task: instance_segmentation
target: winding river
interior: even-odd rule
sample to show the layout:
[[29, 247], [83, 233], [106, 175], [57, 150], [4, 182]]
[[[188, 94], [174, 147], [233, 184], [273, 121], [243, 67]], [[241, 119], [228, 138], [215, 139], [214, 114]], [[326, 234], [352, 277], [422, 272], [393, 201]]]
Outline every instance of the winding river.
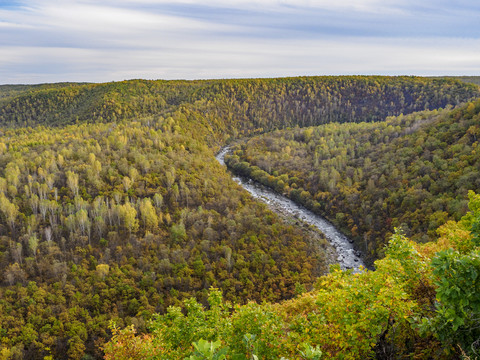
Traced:
[[[356, 252], [348, 238], [334, 227], [329, 221], [287, 198], [277, 193], [271, 189], [255, 181], [238, 177], [233, 177], [234, 180], [250, 193], [253, 197], [258, 199], [269, 205], [273, 210], [281, 208], [283, 212], [297, 218], [307, 224], [312, 225], [319, 229], [336, 250], [338, 262], [342, 269], [353, 269], [358, 272], [360, 266], [365, 266], [357, 251]], [[215, 156], [219, 163], [225, 166], [224, 158], [231, 148], [225, 147]]]

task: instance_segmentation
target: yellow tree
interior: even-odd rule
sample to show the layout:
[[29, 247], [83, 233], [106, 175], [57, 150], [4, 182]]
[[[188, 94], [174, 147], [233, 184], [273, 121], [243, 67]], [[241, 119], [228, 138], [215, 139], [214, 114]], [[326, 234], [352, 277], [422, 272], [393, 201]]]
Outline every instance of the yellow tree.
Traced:
[[120, 216], [126, 229], [128, 229], [130, 233], [135, 232], [138, 230], [139, 226], [136, 209], [132, 206], [130, 202], [127, 201], [124, 205], [119, 205], [119, 210]]
[[155, 230], [158, 226], [158, 217], [157, 217], [155, 209], [150, 199], [146, 198], [141, 201], [140, 206], [140, 211], [142, 220], [144, 224], [145, 230], [151, 230], [151, 231]]
[[18, 207], [13, 203], [8, 200], [4, 193], [0, 193], [0, 210], [4, 213], [6, 220], [14, 234], [15, 230], [16, 219], [18, 215]]

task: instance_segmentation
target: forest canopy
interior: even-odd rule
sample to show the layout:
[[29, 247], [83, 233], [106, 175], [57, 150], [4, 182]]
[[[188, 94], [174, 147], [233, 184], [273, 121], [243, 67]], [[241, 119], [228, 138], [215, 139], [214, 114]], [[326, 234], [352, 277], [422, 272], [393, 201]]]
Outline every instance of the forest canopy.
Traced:
[[480, 101], [476, 100], [453, 110], [434, 110], [388, 118], [384, 121], [371, 123], [339, 124], [335, 123], [314, 127], [275, 131], [250, 139], [244, 144], [234, 147], [234, 156], [227, 158], [227, 164], [235, 171], [243, 175], [250, 176], [301, 203], [318, 213], [328, 218], [355, 240], [357, 246], [370, 262], [382, 255], [384, 245], [393, 233], [394, 228], [400, 228], [415, 241], [426, 242], [435, 239], [437, 227], [451, 219], [459, 220], [467, 210], [466, 193], [470, 190], [480, 191], [480, 155], [478, 145], [478, 137], [480, 129]]
[[[341, 194], [347, 186], [362, 196], [379, 196], [368, 192], [372, 185], [386, 201], [391, 190], [377, 186], [391, 169], [389, 162], [381, 163], [381, 153], [399, 150], [406, 167], [415, 159], [416, 168], [407, 168], [413, 179], [405, 178], [403, 168], [398, 181], [412, 197], [404, 204], [411, 213], [419, 192], [427, 201], [435, 186], [454, 192], [438, 202], [430, 213], [405, 229], [414, 239], [425, 241], [439, 224], [451, 218], [460, 219], [466, 212], [466, 190], [477, 187], [476, 125], [478, 121], [478, 101], [454, 110], [434, 110], [453, 107], [479, 96], [478, 87], [451, 79], [432, 79], [413, 77], [348, 76], [265, 79], [184, 81], [150, 81], [138, 80], [101, 84], [49, 84], [37, 86], [0, 86], [0, 350], [7, 358], [51, 358], [60, 359], [102, 358], [104, 343], [111, 338], [110, 320], [119, 328], [133, 326], [142, 333], [156, 313], [167, 314], [170, 306], [180, 307], [187, 301], [208, 306], [211, 286], [220, 290], [223, 300], [245, 305], [249, 300], [275, 302], [290, 299], [313, 287], [319, 277], [328, 273], [328, 245], [324, 239], [312, 241], [308, 231], [285, 221], [243, 191], [213, 156], [220, 147], [234, 140], [270, 132], [265, 138], [254, 138], [231, 158], [249, 171], [255, 165], [269, 183], [275, 179], [275, 186], [300, 201], [328, 199], [337, 208], [342, 198], [327, 198]], [[299, 166], [326, 165], [315, 176], [327, 171], [336, 181], [331, 187], [312, 190], [310, 173], [299, 171], [293, 176], [275, 163], [274, 150], [257, 165], [257, 145], [270, 135], [274, 146], [283, 146], [283, 134], [289, 134], [289, 156], [306, 155]], [[336, 223], [355, 237], [369, 235], [365, 253], [372, 261], [381, 254], [383, 234], [359, 213], [356, 219], [345, 208]], [[339, 174], [344, 170], [357, 175], [357, 181], [347, 184]], [[318, 211], [336, 219], [335, 208], [323, 208]], [[357, 149], [351, 137], [369, 140]], [[447, 183], [433, 181], [448, 171]], [[435, 124], [440, 131], [438, 139], [428, 124]], [[458, 158], [458, 171], [448, 161]], [[404, 223], [399, 214], [392, 213], [391, 218]], [[452, 190], [449, 181], [461, 184]], [[358, 227], [355, 235], [350, 221]], [[371, 200], [373, 211], [380, 211]], [[364, 156], [363, 162], [354, 156]]]

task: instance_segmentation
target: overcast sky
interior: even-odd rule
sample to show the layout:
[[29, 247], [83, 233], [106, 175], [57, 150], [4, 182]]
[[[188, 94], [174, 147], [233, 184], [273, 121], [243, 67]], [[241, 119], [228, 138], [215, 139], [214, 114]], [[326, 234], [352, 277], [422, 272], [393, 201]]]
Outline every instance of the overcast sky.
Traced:
[[134, 0], [0, 0], [0, 84], [72, 81], [104, 82], [136, 78], [153, 79], [188, 79], [357, 74], [414, 75], [480, 75], [480, 0], [208, 0], [200, 1]]

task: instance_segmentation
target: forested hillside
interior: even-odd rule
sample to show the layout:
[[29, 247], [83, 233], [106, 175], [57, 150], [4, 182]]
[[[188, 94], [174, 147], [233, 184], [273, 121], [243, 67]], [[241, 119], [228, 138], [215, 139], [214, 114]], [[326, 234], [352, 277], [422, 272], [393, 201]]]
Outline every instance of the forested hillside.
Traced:
[[457, 223], [451, 222], [439, 228], [439, 240], [433, 243], [419, 244], [411, 241], [400, 233], [396, 233], [389, 242], [384, 259], [375, 262], [376, 270], [354, 274], [333, 269], [330, 274], [319, 278], [313, 291], [278, 304], [265, 303], [260, 305], [252, 302], [244, 306], [233, 306], [223, 300], [219, 291], [212, 288], [209, 298], [210, 307], [206, 309], [192, 299], [185, 302], [185, 312], [178, 307], [170, 307], [167, 314], [156, 317], [150, 324], [150, 334], [136, 336], [134, 327], [119, 329], [113, 326], [114, 338], [105, 347], [107, 359], [188, 359], [193, 360], [212, 359], [300, 359], [304, 360], [335, 359], [351, 360], [364, 359], [475, 359], [479, 352], [480, 280], [478, 276], [480, 265], [480, 196], [470, 192], [470, 212]]
[[434, 240], [438, 226], [451, 219], [458, 220], [467, 211], [466, 194], [468, 190], [480, 191], [480, 150], [477, 145], [480, 132], [480, 101], [476, 100], [454, 110], [430, 111], [392, 118], [382, 122], [354, 124], [332, 124], [311, 128], [300, 128], [272, 132], [249, 140], [246, 144], [234, 148], [235, 156], [227, 159], [227, 164], [240, 174], [252, 177], [327, 217], [351, 236], [370, 262], [381, 256], [384, 244], [388, 241], [395, 227], [400, 228], [415, 241], [424, 242]]
[[[249, 300], [274, 302], [292, 297], [313, 285], [317, 277], [327, 272], [326, 242], [313, 243], [304, 229], [286, 223], [243, 191], [216, 161], [214, 155], [221, 145], [240, 137], [293, 126], [317, 125], [332, 122], [380, 121], [386, 116], [458, 104], [480, 95], [478, 88], [458, 81], [409, 77], [317, 77], [255, 80], [175, 81], [132, 81], [103, 84], [58, 84], [27, 87], [0, 87], [0, 267], [0, 351], [15, 359], [26, 358], [85, 359], [102, 357], [101, 345], [110, 338], [109, 321], [114, 320], [120, 328], [133, 324], [142, 332], [154, 313], [165, 313], [169, 305], [178, 305], [191, 296], [206, 305], [210, 286], [219, 287], [225, 299], [242, 305]], [[466, 195], [458, 193], [459, 215], [463, 214]]]
[[447, 78], [456, 79], [466, 83], [477, 84], [475, 85], [480, 85], [480, 76], [458, 76], [448, 77], [448, 76], [444, 78]]
[[81, 86], [85, 84], [79, 83], [55, 83], [53, 84], [49, 84], [27, 85], [0, 85], [0, 101], [13, 98], [19, 95], [25, 95], [29, 93], [33, 93], [38, 91], [50, 89], [59, 89], [67, 87], [72, 87]]
[[2, 222], [0, 242], [3, 285], [0, 290], [1, 324], [9, 344], [21, 344], [33, 353], [50, 348], [55, 357], [81, 357], [86, 345], [89, 353], [98, 348], [97, 339], [104, 339], [109, 318], [124, 324], [134, 323], [141, 328], [154, 312], [164, 312], [167, 307], [193, 295], [203, 301], [210, 286], [221, 287], [227, 299], [241, 303], [247, 299], [274, 300], [292, 297], [297, 282], [308, 287], [326, 269], [324, 255], [318, 252], [301, 231], [283, 223], [263, 206], [254, 202], [233, 183], [205, 145], [181, 133], [189, 119], [179, 113], [165, 119], [151, 119], [123, 124], [72, 125], [61, 129], [38, 127], [34, 130], [5, 130], [0, 161], [2, 169], [0, 203]]
[[332, 122], [354, 122], [383, 120], [387, 116], [409, 113], [427, 109], [431, 110], [448, 105], [455, 105], [477, 96], [479, 92], [478, 87], [451, 79], [431, 79], [415, 77], [379, 77], [351, 76], [347, 77], [309, 77], [251, 80], [162, 81], [147, 81], [139, 80], [102, 84], [94, 84], [64, 88], [53, 88], [21, 94], [7, 102], [0, 103], [0, 123], [6, 126], [60, 125], [78, 122], [104, 122], [131, 119], [147, 115], [156, 115], [165, 111], [171, 111], [181, 105], [192, 111], [199, 111], [217, 135], [237, 136], [291, 126], [309, 126]]
[[470, 84], [462, 84], [456, 81], [441, 79], [430, 80], [425, 78], [411, 77], [350, 76], [348, 77], [316, 77], [281, 79], [249, 80], [232, 80], [213, 83], [210, 87], [201, 88], [198, 93], [201, 99], [207, 99], [205, 110], [197, 103], [197, 107], [215, 127], [223, 132], [228, 131], [235, 138], [257, 132], [264, 132], [276, 129], [298, 126], [302, 127], [335, 122], [368, 122], [384, 120], [386, 116], [405, 114], [426, 109], [431, 110], [446, 106], [459, 104], [469, 98], [476, 97], [479, 90], [477, 86]]

